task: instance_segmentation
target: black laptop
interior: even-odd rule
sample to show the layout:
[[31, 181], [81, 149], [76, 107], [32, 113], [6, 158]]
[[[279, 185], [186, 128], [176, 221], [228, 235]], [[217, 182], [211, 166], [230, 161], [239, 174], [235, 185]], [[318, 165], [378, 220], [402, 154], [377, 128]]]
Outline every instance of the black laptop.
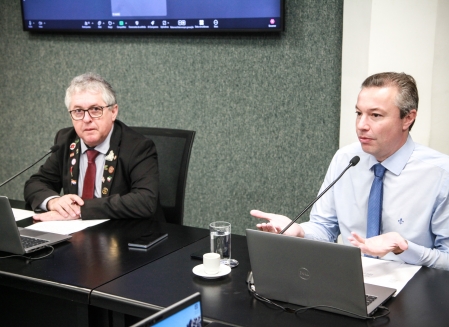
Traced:
[[395, 289], [364, 283], [360, 249], [356, 247], [328, 242], [323, 242], [247, 229], [246, 233], [255, 291], [266, 298], [319, 309], [360, 318], [368, 318], [386, 301], [395, 293]]
[[148, 317], [133, 325], [131, 327], [197, 327], [201, 327], [203, 318], [202, 315], [201, 296], [199, 292], [198, 292], [164, 309], [149, 317]]
[[0, 196], [0, 251], [2, 251], [20, 255], [36, 251], [42, 248], [70, 239], [71, 235], [65, 235], [31, 230], [17, 227], [13, 212], [7, 197]]

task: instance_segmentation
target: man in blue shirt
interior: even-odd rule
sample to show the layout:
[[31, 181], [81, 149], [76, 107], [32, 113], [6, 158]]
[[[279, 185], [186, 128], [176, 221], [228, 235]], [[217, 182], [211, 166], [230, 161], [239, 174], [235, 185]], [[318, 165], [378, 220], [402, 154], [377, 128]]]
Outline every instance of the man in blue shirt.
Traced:
[[[292, 225], [284, 234], [325, 241], [335, 242], [340, 233], [344, 243], [358, 246], [363, 253], [385, 259], [449, 270], [449, 157], [425, 146], [414, 143], [409, 133], [416, 118], [418, 105], [418, 94], [415, 80], [410, 76], [403, 73], [380, 73], [368, 77], [363, 83], [356, 103], [356, 130], [359, 141], [337, 151], [329, 167], [320, 192], [326, 188], [345, 169], [352, 157], [360, 156], [360, 163], [351, 169], [314, 205], [308, 222]], [[380, 235], [366, 238], [367, 232], [368, 201], [374, 177], [373, 166], [379, 163], [386, 169], [383, 178], [383, 200], [381, 215]], [[259, 231], [278, 232], [292, 220], [284, 216], [252, 210], [251, 215], [269, 222], [257, 224]]]

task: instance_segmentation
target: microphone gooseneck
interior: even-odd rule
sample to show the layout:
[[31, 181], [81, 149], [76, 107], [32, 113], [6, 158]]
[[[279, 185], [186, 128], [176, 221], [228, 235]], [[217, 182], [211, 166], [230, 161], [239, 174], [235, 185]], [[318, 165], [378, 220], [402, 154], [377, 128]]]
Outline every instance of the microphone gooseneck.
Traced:
[[352, 167], [357, 165], [360, 160], [360, 156], [355, 156], [350, 160], [349, 164], [339, 176], [321, 193], [301, 212], [298, 216], [287, 225], [284, 229], [279, 232], [279, 234], [282, 234], [292, 225], [317, 201], [343, 176], [348, 169]]
[[60, 145], [56, 144], [55, 143], [45, 155], [40, 158], [32, 164], [23, 170], [18, 173], [7, 180], [0, 184], [0, 188], [1, 187], [6, 184], [32, 167], [47, 156], [48, 155], [57, 151], [60, 149]]

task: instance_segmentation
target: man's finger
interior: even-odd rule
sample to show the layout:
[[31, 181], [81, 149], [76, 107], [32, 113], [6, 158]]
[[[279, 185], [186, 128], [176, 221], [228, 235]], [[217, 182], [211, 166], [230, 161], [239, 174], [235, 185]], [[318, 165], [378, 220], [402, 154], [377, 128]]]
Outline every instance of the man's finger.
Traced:
[[274, 228], [271, 224], [264, 223], [260, 223], [262, 224], [257, 224], [256, 226], [259, 230], [267, 232], [271, 232], [275, 229]]
[[61, 210], [57, 210], [60, 214], [66, 218], [67, 218], [69, 214], [71, 216], [74, 217], [79, 216], [80, 212], [79, 205], [70, 199], [66, 199], [69, 201], [63, 201], [65, 202], [61, 203]]
[[39, 221], [45, 221], [52, 220], [53, 217], [51, 216], [55, 213], [53, 211], [49, 211], [44, 213], [38, 214], [33, 216], [33, 219]]
[[267, 219], [265, 220], [271, 221], [277, 218], [279, 218], [284, 217], [276, 214], [263, 212], [264, 211], [255, 210], [251, 210], [250, 213], [253, 217], [263, 219]]
[[76, 203], [79, 207], [80, 206], [84, 205], [84, 202], [82, 198], [75, 194], [70, 194], [70, 199], [72, 203]]
[[64, 217], [68, 217], [69, 213], [70, 214], [65, 208], [66, 204], [64, 203], [59, 203], [56, 207], [55, 205], [54, 211], [55, 211], [60, 214], [60, 215]]
[[402, 250], [404, 251], [408, 249], [408, 242], [404, 239], [403, 239], [399, 242], [398, 243], [398, 247]]
[[32, 216], [33, 220], [40, 221], [41, 221], [40, 216], [40, 214], [36, 215], [34, 215]]
[[360, 236], [356, 233], [355, 232], [351, 232], [352, 235], [356, 241], [363, 244], [365, 243], [365, 239]]
[[257, 218], [268, 219], [266, 220], [271, 220], [270, 214], [257, 210], [251, 210], [250, 213], [253, 217]]

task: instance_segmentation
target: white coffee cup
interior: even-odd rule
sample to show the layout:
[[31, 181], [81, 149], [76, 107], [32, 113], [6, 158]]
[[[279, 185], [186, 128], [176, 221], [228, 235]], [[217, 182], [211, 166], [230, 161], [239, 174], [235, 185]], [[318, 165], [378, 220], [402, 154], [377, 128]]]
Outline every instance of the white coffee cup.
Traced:
[[203, 255], [203, 265], [205, 273], [210, 275], [214, 275], [218, 273], [219, 272], [220, 262], [220, 254], [216, 253], [207, 253]]

